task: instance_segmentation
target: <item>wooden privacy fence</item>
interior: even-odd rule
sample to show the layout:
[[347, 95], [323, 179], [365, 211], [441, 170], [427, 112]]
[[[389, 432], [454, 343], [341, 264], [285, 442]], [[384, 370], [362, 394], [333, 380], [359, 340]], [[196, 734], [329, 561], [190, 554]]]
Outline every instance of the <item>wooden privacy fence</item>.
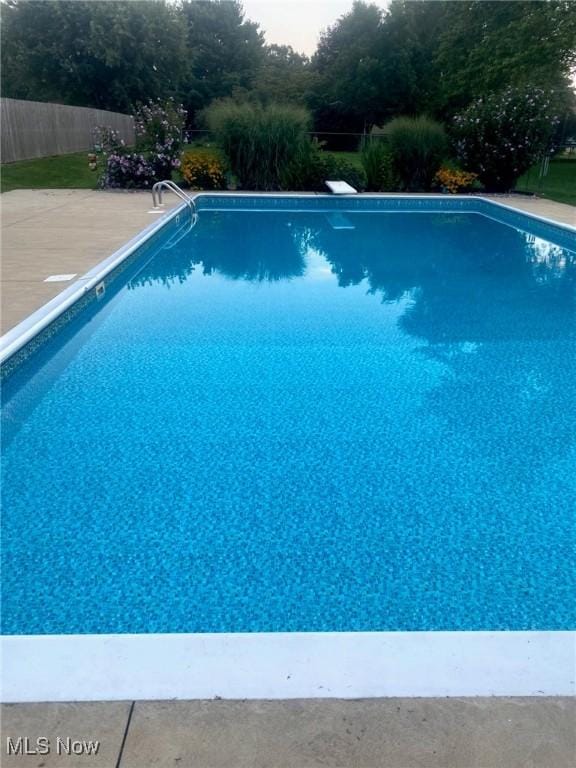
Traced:
[[59, 104], [0, 98], [1, 124], [1, 162], [6, 163], [39, 157], [45, 157], [89, 150], [93, 147], [93, 129], [97, 126], [105, 125], [116, 130], [128, 146], [134, 144], [134, 122], [132, 116], [98, 109], [67, 106]]

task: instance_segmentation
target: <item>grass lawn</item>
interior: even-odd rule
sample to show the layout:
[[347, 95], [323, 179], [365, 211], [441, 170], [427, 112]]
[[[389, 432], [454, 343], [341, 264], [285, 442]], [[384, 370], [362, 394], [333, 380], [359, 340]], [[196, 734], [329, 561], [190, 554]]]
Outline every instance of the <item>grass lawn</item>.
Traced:
[[212, 146], [189, 144], [184, 144], [182, 151], [184, 153], [191, 151], [200, 156], [205, 155], [215, 155], [222, 158], [222, 153], [220, 149], [216, 146]]
[[362, 165], [360, 157], [360, 152], [356, 151], [327, 151], [327, 153], [336, 157], [347, 161], [359, 169], [362, 169]]
[[88, 168], [87, 152], [71, 154], [16, 162], [2, 165], [0, 178], [1, 182], [0, 188], [2, 192], [18, 189], [63, 188], [77, 188], [88, 189], [95, 188], [97, 180], [97, 173]]
[[576, 156], [570, 157], [559, 157], [550, 162], [548, 174], [540, 180], [538, 175], [540, 166], [536, 166], [518, 180], [516, 187], [517, 191], [532, 192], [543, 197], [562, 202], [576, 205]]
[[[96, 187], [97, 174], [88, 168], [87, 152], [72, 154], [6, 164], [1, 166], [1, 183], [0, 188], [2, 192], [18, 189], [51, 188], [78, 188], [91, 189]], [[576, 205], [576, 157], [555, 158], [550, 164], [548, 175], [542, 179], [538, 178], [539, 166], [532, 169], [519, 180], [516, 189], [523, 192], [531, 192], [552, 200]], [[359, 152], [333, 152], [334, 155], [347, 160], [357, 166], [361, 167]], [[184, 151], [192, 148], [199, 153], [218, 153], [217, 148], [184, 146]]]

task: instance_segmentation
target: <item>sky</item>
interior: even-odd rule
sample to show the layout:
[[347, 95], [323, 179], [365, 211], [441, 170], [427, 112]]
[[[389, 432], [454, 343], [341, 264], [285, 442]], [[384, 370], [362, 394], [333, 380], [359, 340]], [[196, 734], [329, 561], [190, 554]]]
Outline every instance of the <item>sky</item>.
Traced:
[[[319, 36], [322, 30], [331, 25], [341, 16], [351, 9], [354, 0], [242, 0], [246, 18], [259, 24], [265, 35], [267, 43], [290, 45], [298, 52], [310, 55], [315, 51]], [[377, 5], [386, 6], [388, 0], [373, 0]]]

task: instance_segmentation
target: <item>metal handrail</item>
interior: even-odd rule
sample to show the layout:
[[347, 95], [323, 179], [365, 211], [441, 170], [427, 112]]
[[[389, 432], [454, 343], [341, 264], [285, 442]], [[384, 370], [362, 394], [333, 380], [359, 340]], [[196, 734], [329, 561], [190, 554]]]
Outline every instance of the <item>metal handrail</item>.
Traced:
[[196, 207], [193, 199], [182, 190], [171, 180], [162, 180], [155, 183], [152, 188], [153, 204], [153, 208], [156, 209], [162, 205], [162, 191], [164, 188], [170, 190], [176, 194], [187, 203], [193, 213], [196, 213]]

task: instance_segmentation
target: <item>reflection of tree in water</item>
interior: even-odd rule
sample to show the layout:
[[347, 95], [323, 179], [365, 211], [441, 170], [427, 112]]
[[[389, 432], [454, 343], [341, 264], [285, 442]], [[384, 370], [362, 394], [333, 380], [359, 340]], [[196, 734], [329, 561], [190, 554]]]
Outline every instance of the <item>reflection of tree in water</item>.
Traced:
[[366, 280], [372, 293], [381, 293], [385, 301], [396, 301], [409, 293], [414, 300], [400, 322], [405, 331], [433, 342], [493, 340], [534, 336], [541, 338], [566, 334], [567, 312], [573, 301], [576, 278], [576, 254], [477, 215], [400, 214], [382, 215], [363, 215], [355, 218], [356, 230], [335, 230], [325, 227], [316, 231], [313, 244], [327, 259], [341, 286], [354, 285]]
[[157, 282], [167, 285], [176, 282], [184, 283], [197, 265], [201, 265], [205, 274], [219, 273], [229, 278], [253, 281], [275, 281], [302, 276], [305, 270], [305, 255], [310, 236], [307, 226], [292, 224], [288, 216], [271, 215], [248, 216], [244, 213], [219, 212], [215, 213], [202, 212], [197, 225], [179, 242], [172, 247], [163, 249], [152, 259], [132, 282], [132, 287]]
[[[316, 231], [314, 245], [325, 257], [330, 264], [340, 286], [355, 285], [366, 279], [372, 292], [381, 292], [385, 301], [397, 300], [407, 293], [419, 288], [422, 283], [434, 278], [439, 269], [448, 273], [458, 268], [467, 239], [468, 216], [443, 216], [422, 214], [378, 213], [357, 215], [354, 219], [355, 229], [334, 230], [326, 225]], [[433, 258], [431, 245], [442, 260]], [[423, 223], [425, 217], [427, 227], [415, 226]]]
[[[314, 248], [325, 256], [341, 287], [367, 282], [371, 292], [380, 293], [385, 301], [396, 301], [408, 295], [413, 299], [399, 322], [404, 331], [429, 343], [419, 352], [444, 364], [452, 372], [427, 395], [427, 403], [445, 426], [467, 439], [488, 457], [493, 456], [493, 436], [501, 434], [504, 454], [517, 457], [517, 451], [504, 449], [508, 434], [525, 442], [527, 456], [535, 456], [542, 447], [564, 454], [570, 438], [576, 376], [574, 297], [576, 281], [576, 254], [491, 220], [474, 214], [350, 214], [356, 229], [333, 229], [324, 215], [300, 215], [296, 224], [292, 216], [221, 213], [203, 214], [198, 226], [174, 247], [160, 252], [133, 281], [134, 286], [155, 282], [185, 281], [197, 264], [208, 274], [217, 272], [231, 278], [254, 281], [274, 281], [304, 275], [306, 249]], [[529, 472], [530, 461], [521, 471]]]
[[[478, 458], [478, 475], [489, 477], [495, 461], [510, 461], [510, 482], [522, 481], [528, 489], [534, 481], [534, 463], [567, 456], [576, 431], [574, 403], [576, 399], [576, 320], [575, 316], [576, 254], [496, 222], [466, 215], [427, 217], [427, 226], [410, 226], [419, 219], [399, 216], [355, 218], [356, 230], [335, 231], [324, 229], [316, 234], [315, 246], [323, 252], [342, 286], [366, 280], [372, 292], [380, 292], [386, 302], [410, 295], [413, 300], [399, 322], [404, 331], [429, 342], [420, 352], [445, 365], [450, 372], [426, 397], [424, 408], [431, 408], [448, 435], [446, 443], [435, 448], [448, 459], [456, 443], [472, 446]], [[495, 440], [499, 446], [500, 456], [495, 456]]]

